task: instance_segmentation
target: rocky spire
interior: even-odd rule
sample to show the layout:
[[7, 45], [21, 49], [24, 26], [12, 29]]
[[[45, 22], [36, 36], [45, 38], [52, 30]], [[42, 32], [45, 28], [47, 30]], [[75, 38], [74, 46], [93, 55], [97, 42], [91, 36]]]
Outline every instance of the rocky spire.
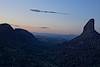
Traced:
[[95, 20], [94, 19], [90, 19], [84, 27], [83, 32], [83, 34], [90, 34], [94, 32], [96, 32], [95, 29], [94, 25], [95, 23], [94, 24]]

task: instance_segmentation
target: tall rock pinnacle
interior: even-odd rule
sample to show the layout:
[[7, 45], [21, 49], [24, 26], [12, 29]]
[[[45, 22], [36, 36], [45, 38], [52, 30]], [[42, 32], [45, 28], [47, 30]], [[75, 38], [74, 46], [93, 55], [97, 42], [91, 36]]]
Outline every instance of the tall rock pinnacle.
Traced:
[[92, 36], [97, 35], [100, 33], [96, 32], [95, 27], [94, 23], [95, 25], [95, 20], [94, 19], [90, 19], [84, 27], [83, 32], [81, 35], [81, 36], [85, 37], [83, 36], [88, 37], [92, 37], [90, 36], [94, 37]]
[[94, 19], [90, 19], [84, 27], [83, 30], [82, 34], [71, 40], [71, 41], [68, 43], [72, 45], [79, 44], [79, 45], [82, 44], [86, 43], [90, 41], [94, 42], [95, 41], [99, 41], [100, 39], [100, 34], [97, 32], [96, 32], [94, 24], [95, 24], [94, 20], [95, 21]]
[[[73, 39], [66, 43], [65, 50], [65, 55], [66, 59], [72, 58], [74, 59], [70, 61], [75, 61], [74, 65], [71, 67], [75, 67], [73, 66], [78, 67], [91, 67], [95, 66], [96, 67], [100, 67], [100, 66], [98, 66], [100, 63], [100, 55], [99, 57], [100, 53], [100, 34], [97, 32], [96, 31], [94, 25], [95, 23], [94, 22], [95, 20], [94, 19], [90, 19], [84, 27], [82, 34]], [[65, 60], [65, 67], [67, 67], [71, 64], [66, 64], [71, 60]], [[76, 59], [77, 57], [77, 61]], [[96, 64], [95, 62], [96, 60]]]
[[84, 27], [83, 33], [91, 33], [95, 31], [94, 24], [95, 19], [94, 21], [94, 19], [90, 19], [86, 25]]

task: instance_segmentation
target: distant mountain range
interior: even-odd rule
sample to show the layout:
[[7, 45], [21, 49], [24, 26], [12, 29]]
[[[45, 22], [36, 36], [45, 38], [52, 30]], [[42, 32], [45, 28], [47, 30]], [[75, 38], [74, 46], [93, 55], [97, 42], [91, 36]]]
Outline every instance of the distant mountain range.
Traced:
[[68, 41], [72, 39], [78, 35], [69, 35], [59, 34], [47, 33], [41, 33], [33, 32], [34, 36], [40, 41], [46, 42], [54, 44], [55, 43], [56, 44], [60, 44], [66, 41]]
[[69, 35], [65, 34], [67, 35], [63, 34], [59, 34], [49, 33], [43, 33], [33, 32], [34, 36], [39, 37], [37, 36], [41, 36], [53, 38], [60, 38], [58, 39], [62, 38], [60, 39], [70, 40], [77, 36], [78, 35], [71, 34]]

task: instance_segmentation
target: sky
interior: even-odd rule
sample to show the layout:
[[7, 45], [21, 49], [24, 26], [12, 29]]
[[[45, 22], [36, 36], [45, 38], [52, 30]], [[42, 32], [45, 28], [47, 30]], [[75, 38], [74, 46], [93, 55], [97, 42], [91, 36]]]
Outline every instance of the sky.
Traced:
[[[95, 24], [96, 28], [97, 31], [100, 32], [100, 0], [0, 0], [0, 23], [8, 23], [15, 27], [18, 27], [26, 29], [32, 32], [36, 32], [51, 33], [68, 34], [80, 34], [82, 32], [83, 28], [83, 27], [90, 18], [94, 18], [96, 22]], [[29, 10], [31, 9], [47, 10], [54, 11], [65, 13], [68, 13], [68, 15], [54, 14], [33, 12]]]

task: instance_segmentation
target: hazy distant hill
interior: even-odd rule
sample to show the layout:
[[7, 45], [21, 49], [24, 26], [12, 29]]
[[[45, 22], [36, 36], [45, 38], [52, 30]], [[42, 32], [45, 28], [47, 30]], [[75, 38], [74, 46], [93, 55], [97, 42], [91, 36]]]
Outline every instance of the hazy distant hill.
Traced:
[[64, 42], [64, 41], [68, 41], [74, 38], [75, 37], [77, 36], [75, 35], [70, 35], [58, 34], [46, 33], [41, 33], [33, 32], [34, 36], [39, 40], [45, 42], [51, 43], [51, 45], [54, 44], [60, 44]]

